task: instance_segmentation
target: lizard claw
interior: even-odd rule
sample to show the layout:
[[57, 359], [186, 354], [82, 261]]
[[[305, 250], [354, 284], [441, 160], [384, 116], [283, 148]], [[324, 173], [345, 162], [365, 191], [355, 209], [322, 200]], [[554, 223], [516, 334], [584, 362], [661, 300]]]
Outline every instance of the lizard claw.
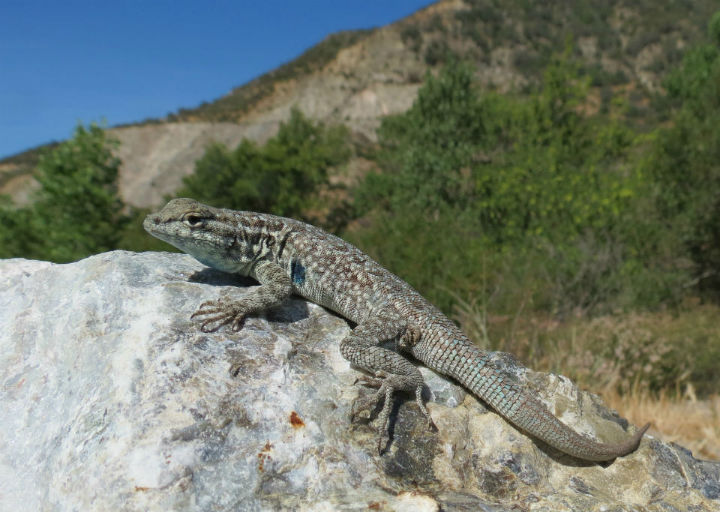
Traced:
[[226, 318], [222, 316], [216, 316], [208, 319], [202, 322], [200, 328], [202, 332], [209, 333], [215, 332], [219, 330], [223, 326], [229, 323], [232, 320]]
[[378, 455], [382, 455], [386, 446], [389, 441], [389, 436], [386, 435], [386, 430], [381, 427], [378, 434], [377, 449]]
[[431, 417], [423, 401], [422, 397], [422, 393], [423, 385], [417, 387], [415, 391], [416, 397], [416, 402], [427, 421], [427, 426], [430, 431], [436, 431], [438, 430]]
[[359, 382], [361, 385], [377, 389], [381, 387], [383, 382], [382, 378], [374, 377], [366, 375], [362, 375], [357, 378], [353, 384], [357, 385]]
[[245, 315], [237, 314], [232, 321], [231, 327], [231, 331], [236, 332], [240, 331], [244, 324], [245, 319]]

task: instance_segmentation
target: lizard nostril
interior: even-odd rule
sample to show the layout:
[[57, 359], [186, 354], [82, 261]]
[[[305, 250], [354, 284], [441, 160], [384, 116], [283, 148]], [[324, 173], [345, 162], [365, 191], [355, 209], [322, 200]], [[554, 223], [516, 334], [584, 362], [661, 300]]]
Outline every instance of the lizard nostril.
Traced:
[[155, 215], [147, 215], [143, 223], [146, 226], [156, 226], [160, 224], [160, 220], [159, 216]]

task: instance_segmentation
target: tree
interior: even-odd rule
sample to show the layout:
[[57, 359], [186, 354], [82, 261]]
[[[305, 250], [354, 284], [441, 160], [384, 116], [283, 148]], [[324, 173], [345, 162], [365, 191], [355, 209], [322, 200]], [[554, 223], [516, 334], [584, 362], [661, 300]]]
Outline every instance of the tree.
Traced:
[[[380, 173], [368, 175], [355, 194], [358, 212], [373, 215], [375, 227], [355, 235], [372, 253], [443, 307], [452, 303], [451, 295], [437, 286], [476, 295], [478, 288], [496, 289], [504, 282], [532, 283], [534, 301], [549, 309], [564, 310], [606, 302], [631, 287], [626, 268], [637, 268], [633, 244], [637, 238], [625, 222], [633, 213], [633, 201], [638, 195], [638, 175], [624, 163], [636, 139], [628, 127], [607, 115], [583, 113], [589, 82], [581, 76], [569, 50], [553, 58], [539, 87], [523, 95], [480, 92], [474, 83], [472, 67], [453, 61], [434, 76], [429, 74], [410, 110], [384, 120], [378, 132]], [[492, 278], [485, 274], [485, 264], [494, 266]]]
[[712, 16], [708, 29], [710, 42], [696, 46], [687, 52], [679, 69], [671, 73], [665, 83], [668, 95], [675, 108], [668, 126], [655, 131], [650, 155], [645, 165], [646, 171], [654, 181], [657, 204], [663, 222], [669, 232], [673, 232], [689, 255], [694, 265], [695, 280], [704, 292], [720, 296], [720, 197], [720, 132], [718, 128], [720, 124], [720, 10]]
[[12, 247], [13, 255], [62, 262], [67, 262], [115, 248], [127, 221], [127, 217], [122, 213], [123, 204], [118, 195], [117, 180], [120, 160], [112, 154], [111, 149], [116, 143], [107, 139], [104, 130], [92, 123], [88, 128], [80, 125], [76, 128], [73, 138], [61, 144], [55, 149], [41, 157], [35, 175], [40, 187], [33, 196], [31, 207], [15, 209], [6, 204], [0, 213], [0, 217], [11, 220], [0, 232], [0, 240], [10, 238], [15, 239]]
[[487, 96], [486, 102], [506, 106], [490, 108], [498, 137], [494, 149], [496, 156], [486, 165], [478, 166], [475, 170], [478, 201], [475, 205], [484, 220], [484, 225], [500, 244], [532, 236], [545, 238], [555, 244], [573, 240], [590, 230], [604, 229], [616, 224], [634, 192], [632, 175], [618, 169], [616, 163], [631, 147], [633, 137], [628, 128], [617, 121], [603, 116], [589, 116], [581, 112], [589, 86], [588, 78], [581, 78], [569, 48], [562, 54], [554, 56], [544, 73], [539, 89], [527, 97], [509, 100], [492, 95]]
[[32, 248], [36, 247], [39, 243], [35, 232], [31, 230], [31, 225], [32, 213], [30, 208], [16, 208], [8, 197], [0, 197], [0, 258], [27, 257], [32, 257]]
[[378, 133], [381, 150], [377, 158], [383, 173], [369, 175], [358, 192], [356, 203], [361, 211], [375, 208], [379, 204], [394, 211], [410, 208], [425, 214], [450, 206], [467, 205], [473, 198], [471, 179], [465, 171], [485, 134], [485, 111], [474, 86], [471, 66], [452, 60], [436, 77], [429, 73], [411, 108], [404, 113], [384, 118]]
[[321, 123], [315, 123], [308, 119], [297, 109], [293, 109], [288, 123], [281, 123], [278, 133], [261, 147], [245, 138], [233, 151], [221, 144], [211, 145], [196, 165], [195, 172], [184, 179], [184, 187], [178, 192], [178, 196], [189, 196], [201, 201], [233, 209], [275, 213], [279, 215], [302, 217], [315, 201], [318, 189], [328, 183], [328, 168], [346, 161], [349, 156], [346, 130], [342, 127], [326, 127]]
[[568, 51], [554, 58], [546, 71], [540, 89], [526, 97], [503, 96], [492, 93], [479, 94], [474, 85], [471, 67], [457, 62], [449, 64], [435, 77], [429, 74], [412, 107], [405, 113], [385, 118], [378, 133], [381, 150], [378, 160], [382, 173], [369, 176], [358, 192], [359, 208], [367, 210], [378, 207], [397, 212], [406, 209], [433, 217], [440, 208], [475, 212], [484, 233], [499, 243], [510, 242], [531, 235], [543, 235], [557, 241], [575, 237], [590, 228], [605, 226], [615, 221], [633, 193], [628, 179], [609, 164], [629, 149], [633, 139], [628, 129], [611, 119], [595, 119], [578, 112], [587, 92], [589, 82], [580, 78]]
[[194, 173], [183, 179], [184, 187], [177, 192], [177, 196], [190, 196], [202, 202], [220, 205], [227, 208], [243, 210], [253, 210], [261, 208], [261, 196], [259, 188], [259, 181], [256, 177], [259, 170], [262, 166], [262, 156], [259, 148], [251, 141], [244, 139], [234, 150], [230, 150], [224, 144], [216, 143], [209, 146], [203, 155], [196, 163]]

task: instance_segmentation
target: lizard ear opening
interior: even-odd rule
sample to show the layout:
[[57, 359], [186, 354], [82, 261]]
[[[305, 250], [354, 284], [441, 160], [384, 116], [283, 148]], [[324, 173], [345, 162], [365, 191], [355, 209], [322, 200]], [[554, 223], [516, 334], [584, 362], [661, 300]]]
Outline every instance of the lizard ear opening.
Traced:
[[196, 214], [189, 214], [185, 215], [183, 219], [184, 223], [191, 227], [197, 227], [203, 223], [203, 218]]

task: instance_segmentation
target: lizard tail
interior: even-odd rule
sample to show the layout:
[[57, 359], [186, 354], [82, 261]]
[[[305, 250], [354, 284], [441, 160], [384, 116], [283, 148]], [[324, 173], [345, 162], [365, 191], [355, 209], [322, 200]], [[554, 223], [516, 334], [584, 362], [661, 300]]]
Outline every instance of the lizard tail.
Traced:
[[592, 461], [607, 461], [626, 455], [636, 450], [645, 432], [649, 427], [649, 423], [642, 427], [629, 440], [616, 444], [602, 443], [580, 434], [563, 423], [556, 417], [539, 401], [518, 385], [506, 374], [497, 368], [487, 356], [478, 349], [471, 347], [472, 357], [463, 358], [465, 362], [449, 373], [477, 396], [487, 403], [510, 422], [531, 435], [564, 452], [577, 458]]

